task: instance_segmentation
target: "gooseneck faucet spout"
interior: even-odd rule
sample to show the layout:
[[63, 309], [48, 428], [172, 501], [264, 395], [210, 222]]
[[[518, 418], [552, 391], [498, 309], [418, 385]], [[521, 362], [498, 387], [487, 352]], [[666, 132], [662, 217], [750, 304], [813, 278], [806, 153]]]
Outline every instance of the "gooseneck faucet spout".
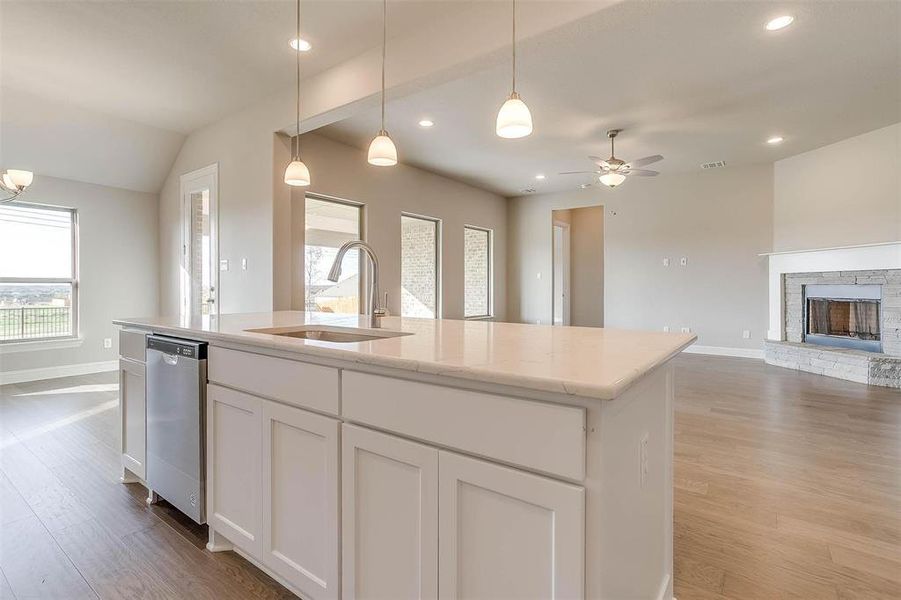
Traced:
[[378, 259], [372, 247], [362, 240], [353, 240], [343, 244], [338, 251], [327, 277], [329, 281], [338, 282], [341, 272], [341, 267], [344, 256], [350, 249], [359, 248], [369, 259], [371, 275], [366, 297], [365, 314], [370, 317], [370, 327], [378, 327], [380, 323], [380, 318], [386, 314], [386, 310], [379, 306], [379, 270]]

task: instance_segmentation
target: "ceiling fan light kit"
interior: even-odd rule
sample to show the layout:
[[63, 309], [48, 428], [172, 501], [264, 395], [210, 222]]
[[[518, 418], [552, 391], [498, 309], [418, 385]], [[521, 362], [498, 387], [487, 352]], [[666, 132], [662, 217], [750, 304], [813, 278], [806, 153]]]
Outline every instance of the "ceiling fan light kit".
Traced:
[[[597, 175], [599, 182], [613, 189], [623, 183], [628, 176], [656, 176], [660, 172], [638, 168], [663, 160], [663, 155], [653, 155], [627, 162], [615, 157], [614, 139], [622, 131], [618, 129], [612, 129], [607, 132], [611, 145], [611, 155], [607, 160], [596, 156], [587, 157], [598, 166], [600, 170], [590, 171], [582, 171], [562, 172], [561, 175], [580, 174], [590, 174]], [[582, 184], [582, 190], [589, 186]]]
[[[311, 178], [309, 170], [300, 158], [300, 136], [301, 132], [300, 125], [300, 52], [298, 51], [295, 56], [296, 60], [296, 139], [292, 138], [292, 160], [286, 168], [284, 178], [286, 184], [292, 186], [300, 186], [302, 187], [311, 185]], [[296, 39], [300, 41], [300, 0], [296, 0], [296, 31], [297, 35]]]
[[512, 139], [525, 137], [531, 134], [533, 129], [531, 114], [527, 106], [516, 91], [516, 1], [513, 0], [512, 7], [512, 90], [510, 95], [500, 108], [496, 121], [496, 133], [500, 138]]

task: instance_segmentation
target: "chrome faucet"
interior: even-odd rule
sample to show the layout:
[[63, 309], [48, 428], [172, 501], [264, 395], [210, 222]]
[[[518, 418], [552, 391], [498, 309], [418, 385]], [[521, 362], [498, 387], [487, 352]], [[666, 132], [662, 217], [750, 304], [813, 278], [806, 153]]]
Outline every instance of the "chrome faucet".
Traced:
[[343, 244], [338, 251], [327, 277], [331, 282], [338, 282], [341, 272], [341, 267], [344, 256], [350, 249], [359, 248], [368, 257], [371, 268], [370, 284], [367, 292], [365, 313], [369, 318], [371, 328], [376, 328], [380, 326], [380, 319], [387, 314], [385, 308], [379, 306], [379, 270], [378, 259], [372, 247], [362, 240], [353, 240]]

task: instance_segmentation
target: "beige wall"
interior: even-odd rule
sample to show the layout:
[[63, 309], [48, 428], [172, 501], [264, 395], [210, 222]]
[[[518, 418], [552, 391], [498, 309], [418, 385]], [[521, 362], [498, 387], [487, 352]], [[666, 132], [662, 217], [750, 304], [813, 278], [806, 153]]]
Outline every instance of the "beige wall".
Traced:
[[893, 125], [838, 142], [824, 147], [776, 162], [774, 170], [774, 214], [773, 251], [813, 249], [901, 240], [901, 122]]
[[[756, 255], [769, 249], [772, 233], [772, 167], [768, 165], [732, 168], [631, 180], [615, 190], [594, 188], [510, 199], [508, 214], [508, 320], [549, 323], [551, 316], [551, 210], [605, 205], [605, 327], [659, 330], [668, 325], [674, 332], [686, 325], [699, 335], [699, 345], [735, 348], [761, 349], [766, 330], [767, 288], [766, 261]], [[748, 341], [741, 337], [745, 328], [752, 333]], [[687, 266], [679, 267], [680, 257], [688, 258]], [[670, 257], [671, 266], [663, 267], [663, 257]]]
[[[159, 219], [160, 237], [161, 313], [177, 316], [179, 308], [179, 266], [181, 258], [181, 243], [179, 182], [181, 175], [214, 163], [219, 166], [219, 259], [229, 259], [230, 271], [219, 273], [219, 309], [225, 313], [268, 311], [274, 307], [273, 270], [273, 230], [278, 222], [274, 217], [273, 208], [277, 194], [287, 194], [286, 185], [275, 179], [275, 171], [283, 171], [285, 164], [276, 165], [282, 158], [274, 132], [280, 128], [283, 115], [291, 113], [290, 109], [275, 101], [262, 103], [226, 118], [191, 134], [183, 145], [161, 190]], [[244, 257], [249, 263], [246, 271], [239, 268]]]
[[[118, 353], [118, 328], [111, 323], [114, 318], [157, 315], [158, 311], [159, 285], [158, 240], [157, 231], [158, 195], [43, 176], [38, 173], [24, 198], [31, 202], [61, 206], [77, 209], [79, 233], [79, 289], [80, 333], [84, 340], [80, 347], [0, 354], [0, 372], [116, 360]], [[103, 338], [112, 338], [112, 349], [103, 349]]]
[[[306, 190], [366, 204], [364, 216], [367, 241], [373, 246], [380, 259], [381, 292], [389, 291], [389, 311], [398, 315], [400, 307], [400, 283], [401, 213], [406, 212], [438, 218], [442, 220], [442, 305], [444, 318], [463, 318], [463, 225], [476, 225], [494, 230], [494, 303], [496, 316], [501, 319], [506, 315], [506, 200], [499, 196], [445, 177], [403, 164], [390, 168], [374, 167], [366, 163], [366, 152], [315, 134], [307, 134], [302, 137], [303, 159], [311, 171], [312, 185]], [[299, 201], [303, 192], [297, 189], [290, 207], [276, 205], [276, 213], [284, 218], [287, 214], [293, 224], [293, 257], [302, 256], [303, 240], [303, 210]], [[287, 286], [280, 279], [291, 276], [291, 269], [283, 265], [276, 273], [276, 289], [283, 289]], [[295, 279], [293, 304], [295, 308], [303, 307], [303, 290]], [[277, 234], [276, 247], [285, 248], [280, 227], [281, 234]]]
[[585, 326], [602, 327], [604, 323], [604, 212], [603, 207], [583, 207], [569, 211], [571, 221], [570, 226], [571, 324], [575, 326]]

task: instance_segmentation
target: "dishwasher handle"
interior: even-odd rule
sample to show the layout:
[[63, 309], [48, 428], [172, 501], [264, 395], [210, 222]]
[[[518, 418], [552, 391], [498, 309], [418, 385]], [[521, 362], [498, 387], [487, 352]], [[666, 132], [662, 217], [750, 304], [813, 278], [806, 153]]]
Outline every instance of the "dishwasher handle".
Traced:
[[163, 353], [161, 353], [164, 362], [169, 365], [176, 366], [179, 358], [178, 355]]

